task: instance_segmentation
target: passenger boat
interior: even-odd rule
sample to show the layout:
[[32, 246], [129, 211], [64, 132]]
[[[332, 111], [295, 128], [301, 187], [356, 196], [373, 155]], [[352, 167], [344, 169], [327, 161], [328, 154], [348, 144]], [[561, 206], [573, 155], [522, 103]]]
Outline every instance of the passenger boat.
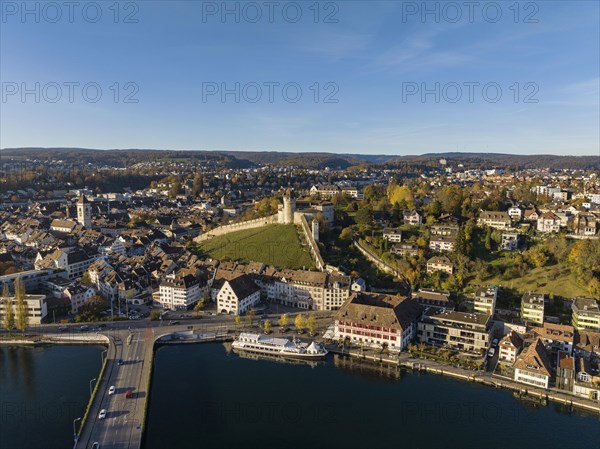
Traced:
[[253, 333], [241, 333], [232, 344], [232, 349], [264, 354], [276, 355], [291, 358], [314, 359], [322, 358], [326, 356], [328, 352], [320, 343], [313, 341], [310, 344], [299, 341], [295, 339], [291, 340], [287, 338], [271, 337]]

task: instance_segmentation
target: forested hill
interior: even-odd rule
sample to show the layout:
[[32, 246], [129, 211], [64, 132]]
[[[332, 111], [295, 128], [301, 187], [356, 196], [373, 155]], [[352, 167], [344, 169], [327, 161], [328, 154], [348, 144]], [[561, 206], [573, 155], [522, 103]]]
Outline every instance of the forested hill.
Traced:
[[538, 168], [600, 170], [600, 156], [519, 155], [494, 153], [462, 153], [456, 152], [401, 156], [397, 155], [341, 154], [332, 153], [252, 151], [218, 151], [127, 149], [100, 150], [77, 148], [7, 148], [0, 150], [0, 158], [26, 158], [39, 160], [62, 161], [76, 164], [92, 162], [117, 167], [127, 167], [140, 162], [157, 161], [182, 161], [187, 160], [219, 162], [232, 168], [236, 168], [266, 165], [322, 169], [327, 167], [335, 169], [343, 169], [354, 166], [390, 167], [415, 165], [420, 166], [439, 167], [439, 160], [444, 158], [451, 167], [462, 163], [467, 168], [540, 169]]

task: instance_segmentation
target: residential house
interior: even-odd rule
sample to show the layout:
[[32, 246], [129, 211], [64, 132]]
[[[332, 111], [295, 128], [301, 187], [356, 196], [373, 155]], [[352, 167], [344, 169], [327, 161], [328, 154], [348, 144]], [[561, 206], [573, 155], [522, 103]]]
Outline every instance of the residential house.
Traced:
[[522, 349], [523, 345], [523, 339], [516, 331], [512, 331], [502, 338], [499, 343], [499, 360], [507, 363], [512, 364], [516, 361], [516, 358]]
[[416, 292], [413, 292], [411, 298], [426, 308], [434, 308], [444, 310], [454, 310], [455, 306], [454, 302], [450, 298], [450, 292], [431, 289], [420, 289]]
[[437, 271], [441, 271], [449, 274], [453, 274], [453, 264], [450, 259], [444, 256], [434, 256], [427, 261], [427, 273], [431, 273]]
[[574, 351], [576, 355], [586, 359], [600, 359], [600, 333], [580, 330], [576, 334], [576, 339], [574, 345]]
[[523, 216], [523, 211], [520, 207], [516, 206], [514, 206], [509, 208], [507, 212], [512, 221], [518, 221], [516, 222], [521, 221], [521, 220]]
[[414, 210], [404, 210], [403, 213], [403, 220], [404, 224], [413, 225], [421, 225], [422, 223], [422, 216], [418, 211]]
[[383, 233], [383, 239], [388, 240], [388, 241], [397, 243], [402, 241], [402, 232], [400, 229], [394, 228], [384, 228]]
[[561, 351], [572, 354], [575, 338], [575, 329], [569, 325], [562, 325], [548, 322], [544, 322], [542, 327], [536, 326], [528, 326], [526, 332], [526, 339], [530, 341], [541, 339], [548, 350], [554, 353]]
[[575, 358], [567, 353], [559, 350], [557, 358], [556, 375], [556, 388], [570, 392], [572, 392], [575, 378]]
[[582, 358], [578, 358], [576, 361], [576, 375], [573, 387], [573, 394], [577, 396], [589, 399], [596, 401], [600, 401], [600, 377], [597, 365], [592, 369], [592, 363], [590, 359]]
[[419, 251], [418, 247], [416, 245], [408, 244], [396, 244], [391, 247], [390, 252], [397, 255], [402, 256], [417, 256]]
[[514, 364], [514, 380], [523, 383], [536, 387], [548, 389], [552, 374], [552, 370], [549, 358], [543, 343], [540, 338], [539, 338], [521, 353]]
[[511, 252], [513, 251], [517, 251], [519, 246], [519, 238], [520, 234], [515, 232], [503, 232], [502, 235], [500, 247], [503, 251], [507, 251]]
[[404, 297], [375, 293], [355, 292], [337, 313], [335, 319], [335, 335], [341, 339], [349, 339], [352, 343], [378, 348], [386, 347], [391, 351], [403, 351], [414, 337], [416, 333], [417, 320], [422, 312], [422, 308], [419, 304]]
[[552, 212], [548, 211], [540, 215], [537, 221], [537, 230], [544, 233], [559, 232], [561, 223], [561, 218]]
[[432, 235], [430, 239], [430, 243], [429, 246], [431, 250], [439, 252], [446, 251], [450, 252], [454, 250], [454, 248], [456, 237], [452, 236]]
[[511, 218], [507, 212], [487, 211], [481, 211], [479, 215], [478, 222], [478, 226], [487, 226], [498, 229], [502, 230], [511, 228]]

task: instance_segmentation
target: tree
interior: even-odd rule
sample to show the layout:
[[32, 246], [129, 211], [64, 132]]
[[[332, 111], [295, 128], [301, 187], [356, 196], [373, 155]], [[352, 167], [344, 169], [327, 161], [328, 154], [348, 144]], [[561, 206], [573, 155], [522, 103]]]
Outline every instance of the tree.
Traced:
[[353, 236], [352, 229], [349, 227], [347, 227], [343, 229], [342, 230], [339, 236], [340, 240], [351, 241]]
[[90, 275], [88, 271], [87, 271], [82, 274], [81, 284], [87, 286], [93, 285], [92, 284], [92, 283]]
[[15, 317], [12, 298], [9, 291], [8, 284], [4, 284], [3, 289], [2, 295], [5, 306], [4, 327], [8, 330], [6, 331], [11, 331], [15, 326]]
[[192, 190], [192, 194], [195, 198], [196, 197], [200, 195], [204, 187], [203, 179], [201, 174], [199, 173], [198, 173], [194, 176]]
[[150, 316], [150, 320], [154, 321], [159, 319], [160, 317], [160, 311], [155, 309], [151, 311]]
[[25, 299], [26, 294], [25, 287], [21, 278], [20, 277], [15, 280], [16, 315], [16, 328], [24, 333], [25, 329], [29, 326], [28, 307], [27, 303]]
[[235, 318], [235, 323], [239, 326], [241, 324], [242, 320], [240, 315], [236, 315]]
[[206, 299], [207, 298], [203, 297], [196, 303], [193, 310], [196, 312], [199, 312], [205, 307], [206, 303]]
[[246, 312], [246, 316], [248, 323], [250, 327], [253, 326], [256, 313], [254, 309], [251, 309]]
[[306, 327], [306, 319], [303, 314], [298, 314], [295, 319], [295, 323], [294, 321], [295, 326], [299, 333], [302, 333], [303, 331]]
[[306, 322], [306, 325], [308, 329], [311, 336], [314, 335], [317, 329], [317, 322], [316, 317], [314, 313], [311, 313], [308, 318]]
[[356, 220], [357, 224], [362, 225], [371, 225], [373, 221], [373, 208], [369, 205], [365, 205], [360, 207], [356, 214]]
[[263, 329], [265, 334], [271, 333], [270, 332], [270, 330], [272, 326], [270, 320], [265, 320], [263, 324]]
[[289, 323], [289, 319], [287, 315], [288, 314], [284, 314], [279, 318], [278, 323], [278, 324], [280, 327], [285, 329], [287, 327]]

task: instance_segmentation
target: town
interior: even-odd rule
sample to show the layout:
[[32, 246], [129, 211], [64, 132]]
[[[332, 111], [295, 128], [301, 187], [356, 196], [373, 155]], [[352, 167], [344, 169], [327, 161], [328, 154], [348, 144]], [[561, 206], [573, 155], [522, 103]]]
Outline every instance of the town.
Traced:
[[[331, 345], [372, 351], [392, 357], [408, 353], [466, 370], [483, 370], [527, 386], [556, 390], [600, 403], [600, 305], [600, 243], [597, 224], [600, 219], [600, 181], [597, 170], [586, 168], [559, 169], [544, 167], [513, 168], [510, 164], [450, 157], [417, 161], [350, 164], [338, 160], [323, 167], [294, 165], [254, 162], [250, 164], [214, 154], [179, 161], [175, 153], [132, 164], [125, 170], [110, 156], [80, 169], [67, 159], [45, 163], [42, 177], [31, 175], [43, 162], [35, 157], [13, 159], [5, 153], [0, 215], [0, 321], [6, 335], [44, 324], [91, 323], [125, 320], [162, 320], [168, 313], [180, 319], [225, 314], [254, 323], [253, 317], [265, 308], [282, 316], [278, 326], [287, 326], [287, 314], [296, 315], [295, 325]], [[266, 333], [278, 323], [263, 320], [254, 325]], [[318, 332], [317, 318], [326, 311], [329, 322]], [[135, 187], [122, 185], [122, 171]]]

